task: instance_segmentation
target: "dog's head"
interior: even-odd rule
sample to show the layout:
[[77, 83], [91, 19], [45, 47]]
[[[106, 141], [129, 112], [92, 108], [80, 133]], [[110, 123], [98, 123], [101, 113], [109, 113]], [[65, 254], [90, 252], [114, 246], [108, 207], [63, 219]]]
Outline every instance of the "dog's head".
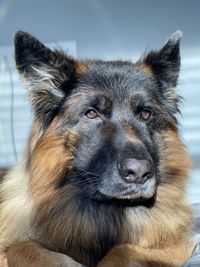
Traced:
[[168, 182], [172, 183], [176, 179], [185, 176], [187, 168], [187, 157], [178, 136], [176, 116], [179, 99], [175, 90], [179, 73], [180, 63], [179, 45], [182, 33], [176, 31], [159, 51], [151, 52], [135, 63], [124, 61], [81, 61], [75, 60], [58, 51], [52, 51], [27, 33], [19, 32], [15, 36], [16, 58], [16, 64], [20, 74], [27, 88], [31, 104], [34, 112], [35, 120], [29, 152], [29, 168], [40, 178], [36, 178], [38, 188], [43, 184], [43, 190], [51, 184], [58, 192], [64, 188], [73, 188], [82, 200], [86, 198], [99, 201], [131, 201], [154, 198], [158, 185]]

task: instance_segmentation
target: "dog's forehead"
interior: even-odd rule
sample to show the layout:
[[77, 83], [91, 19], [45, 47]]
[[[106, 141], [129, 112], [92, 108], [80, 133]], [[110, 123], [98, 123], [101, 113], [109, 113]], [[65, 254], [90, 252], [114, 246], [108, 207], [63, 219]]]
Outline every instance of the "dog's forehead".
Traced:
[[111, 98], [126, 98], [131, 97], [138, 93], [142, 95], [145, 94], [150, 94], [152, 90], [155, 91], [156, 84], [153, 76], [147, 73], [140, 67], [130, 62], [116, 61], [105, 62], [103, 61], [94, 61], [88, 65], [82, 77], [80, 82], [84, 89], [89, 91], [93, 91], [100, 92]]

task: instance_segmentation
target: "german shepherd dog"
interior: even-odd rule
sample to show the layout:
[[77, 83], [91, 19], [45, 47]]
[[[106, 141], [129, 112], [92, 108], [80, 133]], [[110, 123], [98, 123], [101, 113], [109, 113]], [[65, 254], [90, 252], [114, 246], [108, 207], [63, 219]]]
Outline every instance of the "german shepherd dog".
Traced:
[[34, 114], [34, 120], [28, 144], [22, 161], [1, 178], [0, 195], [0, 240], [1, 266], [18, 267], [58, 267], [77, 266], [81, 263], [89, 267], [168, 266], [179, 267], [191, 255], [193, 246], [189, 238], [191, 226], [191, 210], [185, 200], [185, 191], [190, 161], [184, 146], [180, 140], [176, 115], [179, 110], [179, 98], [175, 89], [179, 75], [180, 63], [179, 45], [182, 34], [178, 31], [171, 35], [163, 47], [158, 51], [152, 51], [135, 63], [125, 61], [76, 60], [57, 50], [52, 51], [32, 36], [20, 31], [15, 35], [15, 56], [17, 68], [27, 90]]

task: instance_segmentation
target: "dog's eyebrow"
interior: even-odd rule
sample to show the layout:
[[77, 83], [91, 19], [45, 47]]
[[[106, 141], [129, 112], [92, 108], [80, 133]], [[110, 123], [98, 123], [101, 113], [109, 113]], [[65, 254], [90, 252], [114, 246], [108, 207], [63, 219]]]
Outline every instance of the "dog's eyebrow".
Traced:
[[139, 93], [134, 95], [130, 98], [130, 103], [132, 107], [145, 106], [151, 106], [153, 103], [149, 96], [146, 94]]
[[95, 95], [90, 98], [90, 105], [95, 108], [106, 113], [110, 113], [112, 109], [112, 103], [111, 99], [104, 95]]

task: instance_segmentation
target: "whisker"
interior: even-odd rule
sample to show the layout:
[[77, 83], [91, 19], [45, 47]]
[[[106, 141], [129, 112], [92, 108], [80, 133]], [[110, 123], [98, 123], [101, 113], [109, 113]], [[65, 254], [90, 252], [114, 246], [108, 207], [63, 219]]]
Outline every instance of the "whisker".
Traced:
[[98, 176], [95, 172], [91, 172], [80, 168], [78, 167], [76, 168], [82, 172], [84, 172], [84, 173], [93, 175]]
[[66, 181], [68, 177], [68, 179], [73, 179], [78, 178], [74, 181], [78, 184], [83, 184], [89, 182], [91, 182], [100, 181], [101, 177], [95, 175], [91, 175], [91, 173], [89, 177], [85, 176], [81, 177], [83, 179], [80, 179], [81, 174], [73, 174], [75, 175], [70, 175], [67, 177], [66, 175]]

